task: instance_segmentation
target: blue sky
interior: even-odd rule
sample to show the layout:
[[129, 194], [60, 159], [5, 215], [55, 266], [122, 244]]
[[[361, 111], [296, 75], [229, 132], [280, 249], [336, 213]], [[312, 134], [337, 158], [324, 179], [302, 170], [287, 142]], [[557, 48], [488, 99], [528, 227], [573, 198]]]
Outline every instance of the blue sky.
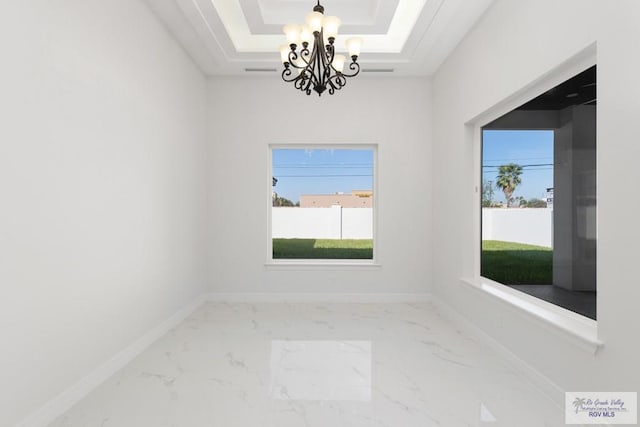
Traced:
[[[301, 194], [332, 194], [338, 192], [349, 193], [353, 190], [373, 190], [373, 173], [374, 151], [369, 149], [274, 149], [272, 153], [273, 175], [279, 181], [274, 189], [280, 197], [284, 197], [294, 202], [298, 202]], [[553, 131], [484, 130], [483, 135], [483, 180], [496, 182], [497, 166], [513, 162], [523, 166], [522, 183], [516, 190], [514, 196], [522, 196], [526, 199], [536, 198], [545, 199], [546, 188], [553, 185]], [[494, 186], [494, 201], [504, 201], [504, 194]]]
[[483, 181], [493, 181], [494, 185], [494, 201], [505, 201], [503, 192], [495, 187], [496, 177], [498, 170], [497, 166], [510, 163], [515, 163], [523, 166], [523, 172], [521, 176], [522, 182], [516, 189], [513, 197], [522, 196], [527, 200], [534, 198], [545, 199], [546, 188], [553, 187], [553, 131], [547, 130], [484, 130], [483, 135]]
[[349, 193], [353, 190], [373, 190], [373, 173], [374, 151], [369, 149], [273, 149], [272, 153], [273, 171], [273, 176], [278, 179], [277, 185], [273, 188], [278, 195], [298, 203], [301, 194], [333, 194], [337, 192]]

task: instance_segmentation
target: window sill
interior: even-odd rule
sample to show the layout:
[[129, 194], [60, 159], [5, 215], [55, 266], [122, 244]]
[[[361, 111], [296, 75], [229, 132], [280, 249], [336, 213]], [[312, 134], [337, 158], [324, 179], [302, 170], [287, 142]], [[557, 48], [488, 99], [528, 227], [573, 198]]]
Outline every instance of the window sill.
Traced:
[[478, 278], [464, 278], [460, 281], [469, 288], [488, 296], [496, 299], [544, 326], [549, 327], [554, 331], [562, 333], [573, 341], [578, 346], [594, 354], [605, 344], [597, 338], [597, 322], [593, 320], [555, 305], [510, 288], [504, 285], [486, 278], [480, 277]]
[[352, 270], [356, 271], [369, 270], [376, 270], [381, 268], [382, 266], [370, 260], [363, 260], [359, 261], [349, 260], [325, 260], [303, 259], [284, 259], [280, 260], [272, 260], [265, 263], [265, 269], [270, 270], [323, 270], [327, 271], [336, 270]]

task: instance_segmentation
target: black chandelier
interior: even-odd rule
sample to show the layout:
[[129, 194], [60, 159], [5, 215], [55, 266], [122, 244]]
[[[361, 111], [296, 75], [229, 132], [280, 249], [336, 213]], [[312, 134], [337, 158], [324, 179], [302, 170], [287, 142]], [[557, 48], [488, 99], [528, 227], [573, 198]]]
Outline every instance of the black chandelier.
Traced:
[[[282, 79], [286, 82], [293, 82], [295, 88], [310, 95], [312, 90], [321, 95], [326, 89], [332, 95], [346, 85], [346, 77], [353, 77], [359, 74], [360, 66], [357, 61], [361, 49], [362, 39], [355, 37], [347, 39], [346, 43], [351, 62], [348, 66], [349, 72], [345, 72], [344, 68], [346, 59], [344, 55], [336, 54], [334, 44], [341, 22], [339, 18], [334, 16], [324, 16], [324, 8], [318, 0], [317, 4], [307, 16], [305, 26], [293, 24], [284, 25], [283, 29], [289, 44], [281, 47], [280, 51], [284, 69], [282, 73]], [[302, 44], [302, 49], [297, 52], [298, 43]]]

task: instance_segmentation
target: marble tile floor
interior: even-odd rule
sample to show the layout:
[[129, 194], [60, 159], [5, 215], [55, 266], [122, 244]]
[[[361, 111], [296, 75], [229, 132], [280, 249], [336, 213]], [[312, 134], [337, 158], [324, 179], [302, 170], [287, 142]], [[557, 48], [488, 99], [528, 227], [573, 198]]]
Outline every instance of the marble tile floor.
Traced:
[[461, 330], [448, 321], [432, 303], [394, 304], [292, 304], [283, 303], [244, 304], [207, 303], [49, 426], [56, 427], [331, 427], [384, 427], [477, 426], [543, 427], [564, 425], [564, 412], [538, 391], [518, 372], [469, 331]]

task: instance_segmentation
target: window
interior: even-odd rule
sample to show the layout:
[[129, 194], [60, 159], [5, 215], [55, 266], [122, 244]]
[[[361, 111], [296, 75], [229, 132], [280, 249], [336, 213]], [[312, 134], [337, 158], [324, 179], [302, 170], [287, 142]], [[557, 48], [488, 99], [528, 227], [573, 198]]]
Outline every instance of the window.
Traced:
[[375, 167], [376, 151], [374, 146], [341, 146], [271, 146], [270, 206], [271, 219], [270, 254], [272, 260], [339, 260], [359, 263], [372, 261], [374, 256]]
[[485, 277], [596, 320], [596, 67], [594, 66], [486, 125], [482, 129], [482, 222], [481, 275]]

